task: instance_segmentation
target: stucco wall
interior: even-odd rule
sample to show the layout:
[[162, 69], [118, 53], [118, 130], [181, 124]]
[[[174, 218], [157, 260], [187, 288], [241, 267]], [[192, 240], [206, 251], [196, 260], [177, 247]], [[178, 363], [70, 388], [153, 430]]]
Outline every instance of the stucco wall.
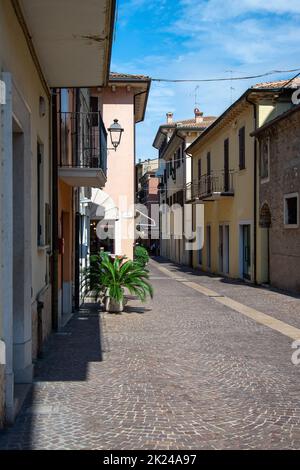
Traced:
[[[239, 224], [247, 222], [252, 225], [251, 230], [252, 234], [251, 246], [252, 244], [251, 258], [253, 267], [253, 174], [254, 170], [253, 147], [253, 138], [249, 135], [253, 130], [253, 120], [252, 109], [249, 107], [240, 114], [235, 120], [234, 125], [231, 121], [223, 128], [206, 140], [192, 160], [193, 164], [193, 175], [197, 175], [198, 169], [198, 159], [202, 159], [201, 166], [202, 175], [207, 174], [207, 153], [210, 152], [211, 156], [211, 171], [223, 172], [224, 164], [224, 140], [229, 138], [229, 169], [235, 172], [233, 177], [234, 193], [234, 197], [228, 197], [211, 202], [204, 202], [204, 216], [205, 232], [207, 225], [211, 225], [211, 266], [210, 271], [219, 273], [219, 224], [229, 224], [229, 277], [240, 277], [239, 250]], [[239, 171], [239, 141], [238, 137], [239, 129], [245, 125], [245, 154], [246, 168]], [[207, 250], [206, 241], [204, 241], [203, 254], [203, 260], [202, 269], [208, 269]], [[193, 263], [195, 267], [199, 267], [198, 253], [194, 252], [193, 259]]]
[[[118, 87], [113, 92], [111, 88], [106, 88], [99, 94], [100, 100], [100, 107], [105, 127], [106, 129], [112, 124], [114, 119], [118, 119], [124, 130], [120, 144], [116, 151], [112, 150], [108, 150], [107, 165], [107, 182], [105, 186], [104, 191], [112, 197], [120, 211], [121, 220], [116, 223], [117, 231], [122, 233], [120, 251], [129, 258], [133, 257], [134, 234], [133, 229], [134, 225], [133, 221], [134, 209], [135, 147], [134, 97], [134, 88]], [[112, 147], [109, 135], [108, 137], [108, 148]]]
[[[198, 165], [198, 159], [202, 160], [201, 169], [203, 175], [207, 173], [206, 154], [211, 152], [211, 170], [223, 171], [224, 165], [224, 140], [229, 138], [229, 169], [234, 171], [233, 179], [234, 197], [224, 197], [213, 202], [204, 202], [205, 222], [205, 235], [207, 226], [211, 226], [211, 268], [208, 267], [207, 257], [208, 253], [206, 241], [204, 241], [202, 269], [220, 273], [219, 258], [219, 225], [229, 225], [229, 271], [226, 275], [236, 278], [242, 276], [241, 263], [241, 238], [240, 225], [245, 224], [250, 225], [251, 243], [251, 280], [254, 280], [254, 138], [250, 136], [254, 124], [252, 107], [248, 106], [241, 110], [239, 114], [220, 129], [212, 132], [210, 136], [198, 148], [193, 157], [193, 175], [197, 175]], [[266, 273], [266, 239], [264, 230], [257, 226], [256, 278], [259, 283], [265, 281]], [[262, 125], [287, 109], [291, 103], [270, 104], [270, 102], [261, 102], [257, 105], [258, 111], [258, 124]], [[238, 135], [239, 129], [245, 125], [245, 155], [246, 169], [239, 170], [239, 140]], [[193, 263], [195, 267], [199, 267], [198, 253], [194, 252]]]
[[[51, 178], [49, 126], [50, 113], [49, 102], [26, 43], [22, 30], [17, 20], [10, 1], [2, 0], [0, 7], [0, 68], [8, 72], [12, 73], [13, 82], [21, 97], [30, 112], [31, 126], [32, 175], [31, 197], [32, 201], [32, 227], [31, 231], [32, 237], [32, 278], [33, 298], [41, 288], [42, 289], [45, 283], [46, 261], [47, 255], [45, 250], [43, 251], [37, 249], [37, 187], [36, 183], [37, 179], [36, 169], [37, 139], [43, 144], [44, 156], [44, 180], [45, 202], [50, 202], [50, 176]], [[39, 114], [39, 96], [45, 97], [46, 103], [46, 114], [43, 118]]]
[[279, 288], [300, 292], [300, 228], [286, 228], [284, 225], [284, 194], [297, 193], [300, 195], [300, 137], [299, 133], [300, 123], [300, 113], [297, 112], [284, 119], [264, 132], [261, 137], [261, 141], [270, 137], [270, 174], [269, 181], [260, 184], [260, 208], [266, 202], [269, 206], [271, 214], [270, 243], [270, 280], [271, 284]]
[[[18, 164], [14, 166], [15, 186], [13, 193], [14, 203], [20, 211], [19, 223], [23, 228], [18, 240], [16, 232], [13, 239], [17, 241], [19, 252], [14, 248], [15, 259], [13, 264], [18, 265], [18, 257], [20, 257], [20, 269], [15, 271], [18, 275], [14, 286], [7, 295], [18, 303], [18, 308], [7, 309], [5, 332], [0, 330], [0, 337], [5, 336], [6, 346], [6, 408], [12, 419], [14, 402], [13, 395], [13, 374], [16, 382], [26, 383], [32, 380], [32, 316], [31, 305], [37, 295], [49, 282], [49, 257], [47, 247], [38, 247], [37, 236], [37, 145], [38, 141], [43, 147], [43, 173], [44, 203], [50, 203], [51, 160], [50, 155], [50, 111], [48, 91], [44, 88], [20, 25], [15, 14], [12, 4], [9, 0], [2, 0], [0, 4], [0, 71], [6, 73], [11, 78], [12, 96], [12, 109], [14, 120], [14, 131], [18, 131], [18, 135], [22, 135], [23, 145], [19, 144], [18, 149], [14, 137], [13, 158], [18, 158], [24, 166], [24, 170], [18, 180], [17, 173]], [[40, 114], [40, 96], [45, 100], [45, 115]], [[12, 272], [12, 264], [6, 263], [7, 274]], [[7, 123], [10, 118], [10, 110], [6, 107]], [[18, 212], [13, 211], [12, 217], [16, 220]], [[9, 155], [9, 144], [5, 153]], [[44, 214], [44, 207], [40, 212]], [[20, 308], [22, 301], [24, 305]]]

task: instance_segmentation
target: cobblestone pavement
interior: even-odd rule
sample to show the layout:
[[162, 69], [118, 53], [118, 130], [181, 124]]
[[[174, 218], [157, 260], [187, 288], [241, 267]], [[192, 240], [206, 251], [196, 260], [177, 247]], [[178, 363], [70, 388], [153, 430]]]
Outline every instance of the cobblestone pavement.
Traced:
[[[44, 359], [38, 362], [34, 386], [14, 426], [0, 435], [0, 448], [19, 449], [234, 449], [259, 449], [300, 448], [300, 368], [291, 364], [291, 339], [242, 315], [163, 274], [151, 263], [151, 274], [156, 296], [142, 307], [135, 302], [131, 302], [127, 312], [121, 315], [100, 314], [95, 310], [83, 310], [71, 320], [61, 333], [52, 335]], [[289, 310], [289, 299], [284, 300], [280, 294], [270, 293], [278, 297], [283, 315], [286, 307], [296, 326], [298, 312]], [[246, 302], [245, 294], [252, 292], [252, 287], [234, 285], [235, 292]], [[197, 277], [182, 270], [179, 275]], [[206, 280], [202, 282], [220, 282], [215, 279]], [[244, 294], [238, 294], [240, 288]]]

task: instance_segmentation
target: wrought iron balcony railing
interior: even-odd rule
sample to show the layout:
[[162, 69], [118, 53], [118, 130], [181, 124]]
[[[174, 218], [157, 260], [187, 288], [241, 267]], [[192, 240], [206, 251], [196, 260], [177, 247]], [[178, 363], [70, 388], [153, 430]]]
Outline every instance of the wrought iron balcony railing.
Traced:
[[59, 161], [61, 167], [78, 168], [88, 168], [101, 169], [106, 176], [107, 154], [107, 134], [100, 112], [59, 112]]
[[214, 199], [221, 196], [234, 196], [234, 172], [235, 171], [231, 170], [227, 172], [221, 171], [214, 171], [209, 174], [202, 175], [199, 180], [194, 180], [193, 182], [186, 184], [186, 200], [193, 200]]

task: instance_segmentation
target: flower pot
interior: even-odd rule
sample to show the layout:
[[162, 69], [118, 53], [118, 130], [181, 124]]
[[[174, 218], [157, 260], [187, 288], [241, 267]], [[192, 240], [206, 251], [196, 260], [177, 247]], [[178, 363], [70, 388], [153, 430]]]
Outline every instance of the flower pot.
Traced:
[[122, 301], [116, 301], [116, 300], [111, 298], [108, 296], [106, 296], [105, 299], [105, 309], [107, 312], [114, 313], [120, 313], [123, 311], [124, 307], [124, 302]]

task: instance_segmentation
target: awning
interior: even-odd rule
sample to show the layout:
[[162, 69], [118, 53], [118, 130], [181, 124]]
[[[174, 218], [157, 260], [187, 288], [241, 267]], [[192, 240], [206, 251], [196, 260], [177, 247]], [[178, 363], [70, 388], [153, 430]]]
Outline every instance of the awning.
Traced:
[[99, 189], [93, 198], [93, 202], [89, 206], [89, 215], [90, 219], [104, 219], [110, 221], [119, 219], [119, 211], [112, 198], [104, 191]]
[[21, 23], [27, 31], [28, 39], [32, 44], [49, 87], [88, 87], [105, 85], [108, 79], [114, 23], [115, 7], [115, 0], [13, 0], [14, 6]]

